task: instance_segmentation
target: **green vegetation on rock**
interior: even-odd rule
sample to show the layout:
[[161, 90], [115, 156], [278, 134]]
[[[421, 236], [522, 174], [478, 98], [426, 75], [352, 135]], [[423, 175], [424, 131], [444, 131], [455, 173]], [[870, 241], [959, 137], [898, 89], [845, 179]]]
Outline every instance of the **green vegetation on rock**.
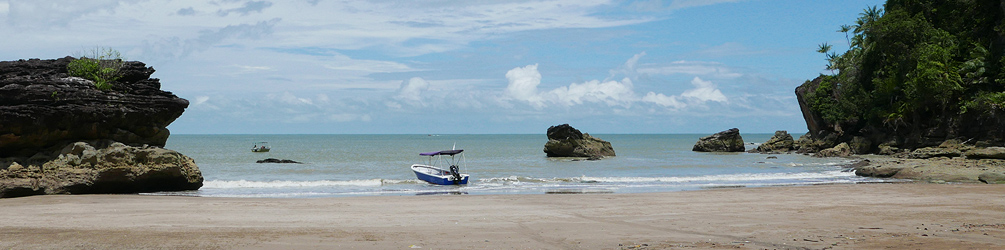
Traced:
[[81, 77], [93, 81], [97, 88], [103, 90], [108, 90], [112, 88], [112, 83], [121, 77], [120, 70], [124, 61], [120, 54], [117, 50], [110, 48], [103, 48], [100, 47], [92, 49], [87, 55], [81, 55], [67, 65], [67, 71], [72, 76]]

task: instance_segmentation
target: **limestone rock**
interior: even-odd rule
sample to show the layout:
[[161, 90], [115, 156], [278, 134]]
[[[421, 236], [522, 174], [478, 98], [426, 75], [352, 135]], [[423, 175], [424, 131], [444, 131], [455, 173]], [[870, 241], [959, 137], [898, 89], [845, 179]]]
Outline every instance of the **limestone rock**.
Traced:
[[852, 150], [848, 143], [841, 143], [836, 146], [832, 148], [822, 150], [815, 155], [818, 157], [846, 157], [852, 155]]
[[925, 147], [916, 149], [909, 154], [909, 158], [920, 159], [926, 159], [938, 157], [949, 157], [949, 158], [962, 156], [962, 154], [959, 150], [951, 148], [935, 147]]
[[712, 135], [700, 138], [693, 147], [692, 151], [705, 152], [742, 152], [745, 150], [743, 140], [737, 128], [733, 128]]
[[40, 165], [32, 165], [25, 167], [15, 163], [0, 171], [0, 198], [45, 194], [87, 194], [110, 193], [132, 193], [162, 191], [196, 190], [202, 186], [203, 178], [193, 159], [174, 151], [156, 147], [132, 147], [116, 142], [98, 149], [85, 142], [78, 142], [66, 146], [56, 158]]
[[0, 62], [0, 120], [3, 124], [0, 128], [0, 157], [30, 157], [41, 151], [52, 152], [69, 143], [94, 140], [111, 140], [134, 146], [149, 145], [163, 147], [169, 135], [166, 127], [183, 113], [189, 104], [187, 100], [180, 98], [169, 92], [160, 90], [159, 80], [149, 77], [155, 70], [140, 62], [125, 62], [121, 70], [121, 78], [113, 83], [113, 90], [106, 91], [98, 90], [90, 80], [68, 76], [66, 66], [75, 58], [68, 57], [54, 60], [41, 60], [37, 59]]
[[985, 183], [990, 184], [1005, 184], [1005, 174], [1001, 173], [991, 172], [987, 172], [989, 173], [984, 173], [978, 176], [978, 180]]
[[785, 153], [794, 150], [794, 141], [792, 136], [783, 130], [780, 130], [775, 132], [774, 136], [764, 143], [758, 146], [755, 150], [756, 152], [765, 153]]
[[964, 155], [969, 159], [1005, 159], [1005, 147], [988, 147], [986, 148], [978, 149], [967, 151]]
[[587, 157], [593, 159], [597, 159], [616, 156], [611, 143], [591, 136], [576, 129], [567, 124], [555, 126], [551, 126], [547, 131], [547, 135], [549, 140], [544, 147], [544, 151], [548, 157]]

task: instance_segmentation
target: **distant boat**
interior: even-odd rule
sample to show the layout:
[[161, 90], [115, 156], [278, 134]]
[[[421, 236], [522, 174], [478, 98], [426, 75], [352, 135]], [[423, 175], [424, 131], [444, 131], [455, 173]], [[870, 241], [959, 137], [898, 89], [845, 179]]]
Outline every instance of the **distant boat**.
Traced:
[[254, 144], [251, 150], [253, 152], [269, 152], [271, 148], [268, 144], [267, 142], [261, 142]]
[[[420, 153], [421, 156], [429, 156], [428, 164], [414, 164], [410, 167], [418, 179], [434, 184], [441, 185], [463, 185], [468, 183], [469, 175], [460, 173], [460, 165], [463, 165], [463, 148], [456, 150], [447, 150], [434, 152]], [[448, 169], [444, 169], [436, 165], [449, 165]], [[460, 155], [459, 159], [455, 156]], [[450, 158], [443, 157], [450, 156]], [[434, 163], [434, 158], [436, 159]]]

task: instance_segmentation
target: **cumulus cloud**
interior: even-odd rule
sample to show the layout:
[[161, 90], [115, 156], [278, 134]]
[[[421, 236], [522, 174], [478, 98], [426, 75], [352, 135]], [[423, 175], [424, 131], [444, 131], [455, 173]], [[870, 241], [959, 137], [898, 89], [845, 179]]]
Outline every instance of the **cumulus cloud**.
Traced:
[[[504, 93], [503, 101], [514, 100], [528, 104], [538, 109], [553, 105], [568, 107], [592, 103], [615, 107], [629, 108], [635, 103], [647, 103], [674, 110], [678, 110], [693, 106], [699, 106], [709, 102], [729, 103], [729, 98], [724, 95], [713, 82], [694, 77], [690, 82], [693, 87], [684, 91], [678, 95], [670, 95], [650, 91], [640, 98], [636, 93], [631, 77], [625, 77], [619, 81], [609, 80], [602, 81], [594, 80], [571, 84], [546, 91], [542, 91], [537, 88], [541, 84], [542, 76], [538, 69], [538, 64], [515, 68], [507, 72], [506, 77], [509, 81]], [[643, 52], [634, 56], [616, 70], [612, 70], [612, 75], [618, 72], [629, 75], [635, 75], [634, 67], [645, 53]]]
[[513, 99], [527, 102], [533, 106], [539, 108], [544, 106], [543, 98], [538, 93], [538, 89], [537, 88], [541, 81], [542, 76], [538, 70], [538, 64], [524, 66], [522, 67], [518, 67], [508, 71], [505, 75], [509, 82], [505, 90], [505, 95]]
[[582, 104], [586, 102], [597, 103], [603, 103], [609, 106], [621, 106], [628, 107], [636, 99], [634, 91], [632, 89], [632, 83], [629, 78], [625, 78], [620, 81], [607, 81], [603, 82], [596, 80], [588, 81], [580, 84], [574, 83], [549, 91], [546, 95], [552, 98], [553, 102], [566, 106], [570, 106]]
[[703, 80], [696, 76], [691, 82], [695, 88], [688, 90], [681, 94], [682, 97], [689, 98], [696, 100], [700, 102], [712, 101], [719, 102], [727, 102], [728, 98], [720, 92], [712, 82]]
[[423, 79], [419, 77], [414, 77], [406, 81], [402, 81], [401, 86], [398, 91], [398, 94], [396, 95], [397, 99], [409, 102], [422, 104], [422, 93], [429, 89], [429, 83]]

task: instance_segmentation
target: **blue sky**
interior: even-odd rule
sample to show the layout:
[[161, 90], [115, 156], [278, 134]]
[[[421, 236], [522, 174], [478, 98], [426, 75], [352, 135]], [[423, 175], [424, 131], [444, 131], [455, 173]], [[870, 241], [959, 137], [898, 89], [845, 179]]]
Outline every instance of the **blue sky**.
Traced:
[[588, 133], [712, 133], [736, 127], [744, 133], [769, 133], [779, 129], [799, 133], [807, 131], [793, 93], [796, 86], [824, 72], [824, 55], [814, 52], [821, 42], [832, 44], [838, 52], [846, 49], [845, 34], [836, 32], [841, 24], [851, 24], [866, 6], [882, 5], [883, 1], [685, 0], [614, 1], [596, 0], [516, 1], [363, 1], [343, 0], [259, 1], [237, 0], [198, 1], [138, 0], [53, 1], [15, 0], [0, 2], [0, 32], [6, 35], [0, 48], [0, 60], [64, 57], [102, 46], [119, 49], [128, 60], [140, 60], [155, 68], [164, 89], [190, 101], [189, 109], [168, 128], [175, 134], [470, 134], [543, 133], [549, 126], [567, 123]]

